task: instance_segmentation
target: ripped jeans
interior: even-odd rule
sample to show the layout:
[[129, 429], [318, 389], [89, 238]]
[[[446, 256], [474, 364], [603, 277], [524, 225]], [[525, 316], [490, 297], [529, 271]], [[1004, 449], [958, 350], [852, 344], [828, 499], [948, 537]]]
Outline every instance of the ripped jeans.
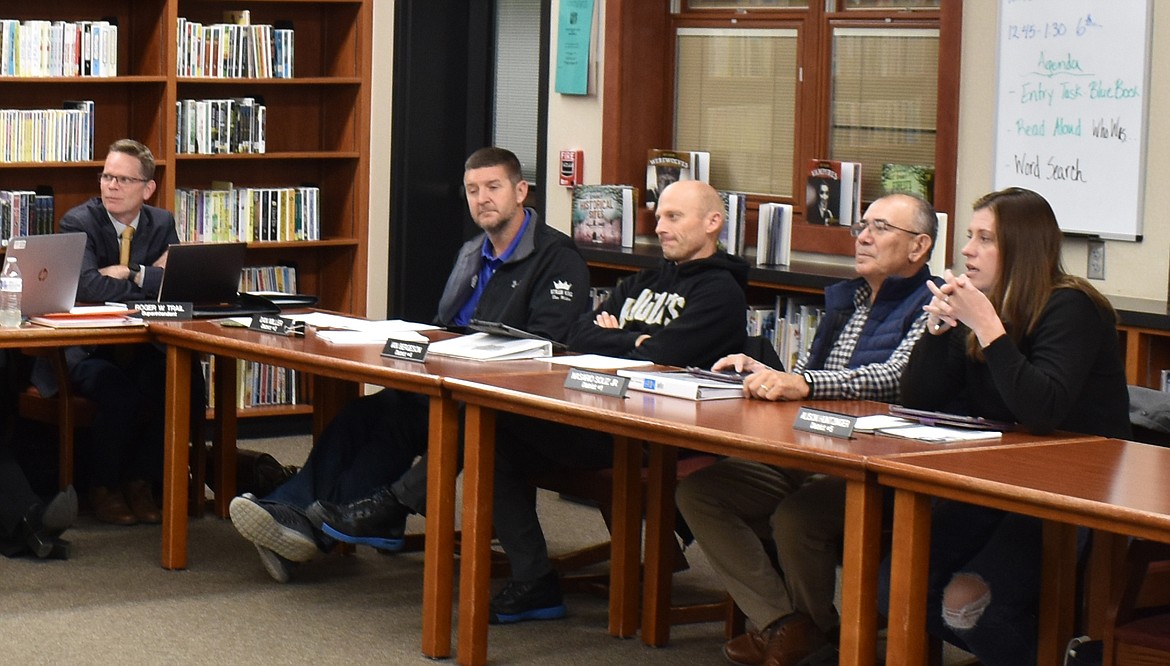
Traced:
[[[972, 653], [984, 664], [999, 666], [1030, 665], [1036, 663], [1037, 619], [1042, 541], [1042, 525], [1039, 519], [947, 500], [935, 500], [932, 508], [930, 561], [927, 588], [926, 628], [929, 633]], [[942, 615], [942, 597], [944, 589], [956, 573], [970, 574], [984, 582], [990, 591], [990, 599], [970, 629], [957, 629], [944, 623]], [[878, 591], [879, 610], [886, 615], [890, 600], [890, 562], [888, 557], [880, 569]]]

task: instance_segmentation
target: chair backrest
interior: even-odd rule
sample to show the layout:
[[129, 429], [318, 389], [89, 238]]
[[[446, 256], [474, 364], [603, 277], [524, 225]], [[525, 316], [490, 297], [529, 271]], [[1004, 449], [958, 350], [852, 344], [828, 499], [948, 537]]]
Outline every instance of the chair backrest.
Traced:
[[769, 366], [778, 370], [785, 370], [784, 364], [775, 349], [771, 341], [763, 336], [749, 336], [746, 341], [743, 349], [743, 353]]

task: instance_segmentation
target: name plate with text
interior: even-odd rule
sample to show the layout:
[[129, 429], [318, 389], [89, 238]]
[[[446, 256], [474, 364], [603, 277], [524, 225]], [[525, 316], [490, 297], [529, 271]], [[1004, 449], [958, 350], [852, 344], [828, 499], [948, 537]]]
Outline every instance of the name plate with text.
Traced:
[[595, 372], [576, 368], [570, 368], [564, 384], [565, 388], [591, 393], [619, 397], [624, 397], [629, 383], [629, 378], [612, 374]]
[[263, 332], [287, 336], [303, 334], [303, 322], [298, 322], [284, 317], [268, 315], [258, 314], [253, 316], [249, 328]]
[[145, 301], [134, 301], [127, 304], [131, 308], [137, 311], [137, 316], [147, 320], [180, 321], [191, 320], [193, 316], [193, 306], [191, 302], [167, 302]]
[[856, 417], [825, 411], [813, 409], [806, 407], [801, 407], [793, 425], [794, 429], [848, 440], [851, 436], [856, 422]]
[[381, 354], [384, 357], [416, 362], [424, 362], [426, 357], [429, 342], [408, 341], [389, 338]]

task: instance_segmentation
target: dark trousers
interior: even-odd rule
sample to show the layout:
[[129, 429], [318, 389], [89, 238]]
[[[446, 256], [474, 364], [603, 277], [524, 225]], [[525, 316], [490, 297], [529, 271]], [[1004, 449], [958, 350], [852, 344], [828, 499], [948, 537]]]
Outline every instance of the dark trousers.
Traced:
[[300, 471], [264, 499], [281, 503], [303, 510], [318, 499], [338, 503], [347, 503], [370, 496], [376, 489], [397, 479], [410, 469], [414, 459], [425, 451], [428, 428], [429, 399], [422, 395], [387, 389], [359, 398], [345, 406], [323, 432]]
[[[927, 585], [926, 629], [933, 635], [973, 653], [982, 663], [1008, 666], [1035, 664], [1042, 539], [1042, 527], [1039, 519], [953, 501], [937, 500], [932, 508], [930, 561]], [[991, 600], [973, 628], [961, 630], [944, 625], [941, 615], [943, 591], [955, 573], [972, 574], [983, 580], [990, 590]], [[889, 573], [891, 562], [887, 559], [882, 565], [879, 576], [879, 607], [884, 613], [890, 602]]]
[[82, 465], [81, 470], [91, 486], [116, 487], [125, 482], [135, 480], [160, 481], [162, 477], [166, 365], [165, 353], [153, 344], [126, 346], [102, 346], [70, 368], [70, 378], [77, 393], [96, 403], [97, 412], [92, 426], [88, 445], [79, 447], [78, 458]]
[[497, 416], [493, 524], [496, 534], [510, 562], [513, 580], [526, 581], [535, 580], [552, 570], [545, 539], [536, 509], [536, 488], [529, 480], [532, 474], [565, 471], [584, 471], [611, 467], [613, 460], [612, 436], [608, 434], [500, 412]]

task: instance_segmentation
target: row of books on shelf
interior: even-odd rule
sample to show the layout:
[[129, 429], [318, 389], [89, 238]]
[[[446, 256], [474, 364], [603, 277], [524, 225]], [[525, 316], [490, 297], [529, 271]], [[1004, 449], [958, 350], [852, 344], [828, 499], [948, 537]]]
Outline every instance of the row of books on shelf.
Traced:
[[273, 241], [320, 241], [320, 189], [314, 186], [278, 187], [249, 187], [237, 188], [226, 182], [216, 182], [211, 189], [197, 189], [183, 188], [176, 190], [174, 210], [179, 238], [186, 242]]
[[92, 160], [94, 155], [94, 116], [95, 106], [93, 100], [72, 100], [63, 102], [63, 109], [0, 109], [0, 162], [75, 162]]
[[184, 99], [176, 102], [176, 152], [183, 154], [211, 154], [266, 153], [266, 106], [254, 97], [223, 99]]
[[177, 75], [183, 77], [236, 78], [294, 78], [294, 32], [290, 23], [285, 22], [274, 25], [260, 24], [252, 25], [244, 12], [225, 12], [225, 23], [205, 24], [178, 17]]
[[118, 25], [110, 20], [63, 21], [0, 19], [0, 76], [27, 77], [111, 77], [118, 75]]
[[241, 274], [239, 292], [273, 292], [287, 294], [298, 294], [296, 267], [291, 266], [275, 265], [273, 266], [261, 266], [243, 267]]
[[823, 300], [814, 297], [777, 295], [774, 304], [749, 306], [747, 313], [746, 331], [749, 336], [762, 336], [770, 342], [783, 362], [785, 369], [791, 369], [802, 356], [808, 353], [818, 324], [823, 313]]
[[[270, 406], [302, 404], [306, 402], [307, 390], [305, 375], [295, 370], [252, 361], [237, 360], [236, 380], [237, 408], [248, 408]], [[207, 405], [213, 405], [215, 398], [214, 379], [215, 367], [214, 360], [205, 357], [201, 362], [206, 389]]]
[[55, 217], [55, 199], [49, 188], [38, 188], [38, 190], [0, 190], [0, 245], [6, 246], [11, 237], [53, 233]]

